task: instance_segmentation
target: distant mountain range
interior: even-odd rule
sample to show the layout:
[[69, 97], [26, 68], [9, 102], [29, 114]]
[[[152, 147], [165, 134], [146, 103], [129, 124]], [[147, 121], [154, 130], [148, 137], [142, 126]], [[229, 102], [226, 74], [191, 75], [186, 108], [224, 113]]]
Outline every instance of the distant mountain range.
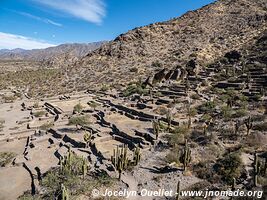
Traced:
[[56, 57], [74, 57], [78, 58], [82, 57], [86, 55], [90, 52], [98, 48], [103, 44], [107, 42], [103, 41], [100, 41], [102, 42], [96, 42], [84, 44], [84, 43], [80, 44], [78, 43], [62, 44], [54, 47], [50, 47], [45, 49], [39, 49], [27, 50], [18, 48], [13, 50], [3, 49], [0, 50], [0, 60], [26, 60], [41, 61], [45, 61], [54, 59]]

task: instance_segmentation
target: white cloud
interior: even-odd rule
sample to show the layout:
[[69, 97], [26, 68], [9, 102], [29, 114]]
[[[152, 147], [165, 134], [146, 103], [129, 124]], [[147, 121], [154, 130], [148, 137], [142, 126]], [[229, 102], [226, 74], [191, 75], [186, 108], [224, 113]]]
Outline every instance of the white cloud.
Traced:
[[37, 20], [43, 22], [47, 24], [49, 24], [61, 27], [62, 26], [64, 25], [61, 24], [56, 22], [49, 19], [43, 18], [33, 15], [29, 13], [17, 11], [14, 10], [13, 12], [14, 12], [21, 15]]
[[71, 15], [77, 18], [81, 19], [98, 24], [101, 24], [102, 20], [105, 15], [105, 6], [102, 0], [32, 0], [34, 1], [54, 9], [59, 10], [63, 12]]
[[0, 32], [0, 49], [13, 49], [17, 48], [28, 49], [39, 49], [55, 46], [54, 44], [50, 44], [44, 41], [38, 40], [32, 38], [26, 37], [20, 35], [16, 35], [7, 33]]

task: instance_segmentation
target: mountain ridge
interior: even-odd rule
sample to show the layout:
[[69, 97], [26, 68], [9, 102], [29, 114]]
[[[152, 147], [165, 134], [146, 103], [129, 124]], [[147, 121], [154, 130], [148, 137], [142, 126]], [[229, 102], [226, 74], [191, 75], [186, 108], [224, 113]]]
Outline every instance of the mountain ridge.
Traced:
[[40, 61], [44, 61], [52, 59], [58, 56], [62, 56], [63, 54], [68, 55], [68, 54], [72, 56], [77, 58], [82, 57], [89, 53], [89, 52], [94, 50], [98, 48], [103, 44], [107, 42], [105, 41], [99, 41], [101, 42], [83, 43], [67, 43], [58, 45], [54, 47], [50, 47], [43, 49], [37, 49], [27, 50], [19, 48], [13, 49], [12, 50], [6, 49], [0, 49], [0, 59], [3, 60], [27, 60]]
[[[75, 64], [75, 66], [83, 66], [82, 72], [92, 77], [91, 71], [99, 72], [99, 70], [105, 71], [105, 74], [115, 74], [116, 78], [119, 82], [125, 81], [125, 77], [130, 73], [130, 69], [137, 68], [141, 76], [149, 74], [155, 70], [153, 66], [154, 62], [158, 62], [165, 67], [174, 67], [178, 65], [185, 66], [187, 62], [193, 59], [197, 60], [200, 65], [204, 66], [233, 49], [238, 49], [248, 43], [252, 43], [266, 29], [267, 11], [267, 4], [265, 0], [260, 0], [256, 2], [252, 2], [247, 0], [220, 0], [194, 11], [190, 11], [179, 17], [163, 22], [159, 22], [131, 30], [126, 33], [120, 35], [114, 40], [101, 46], [99, 49], [91, 52]], [[100, 75], [95, 79], [99, 82], [104, 81], [108, 82], [112, 79], [100, 73], [95, 73]]]

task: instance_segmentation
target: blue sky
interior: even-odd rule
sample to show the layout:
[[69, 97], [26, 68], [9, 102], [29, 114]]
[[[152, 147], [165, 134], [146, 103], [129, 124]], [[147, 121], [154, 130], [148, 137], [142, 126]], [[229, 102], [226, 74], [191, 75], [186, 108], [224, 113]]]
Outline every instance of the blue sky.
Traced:
[[120, 34], [137, 27], [147, 25], [154, 22], [165, 21], [171, 18], [180, 16], [190, 10], [194, 10], [210, 3], [215, 0], [0, 0], [0, 49], [7, 48], [7, 49], [20, 48], [30, 49], [35, 48], [43, 48], [64, 43], [86, 43], [104, 40], [111, 40]]

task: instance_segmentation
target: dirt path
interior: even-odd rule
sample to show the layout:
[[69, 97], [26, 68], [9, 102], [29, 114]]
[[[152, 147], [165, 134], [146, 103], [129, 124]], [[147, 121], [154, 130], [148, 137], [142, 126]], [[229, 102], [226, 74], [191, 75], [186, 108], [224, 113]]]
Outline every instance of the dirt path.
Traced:
[[[127, 190], [130, 191], [136, 191], [138, 194], [138, 183], [134, 177], [130, 174], [129, 173], [127, 174], [122, 174], [122, 175], [121, 179], [123, 183], [124, 183], [128, 186]], [[132, 196], [127, 199], [132, 200], [138, 200], [143, 198], [140, 196]]]

